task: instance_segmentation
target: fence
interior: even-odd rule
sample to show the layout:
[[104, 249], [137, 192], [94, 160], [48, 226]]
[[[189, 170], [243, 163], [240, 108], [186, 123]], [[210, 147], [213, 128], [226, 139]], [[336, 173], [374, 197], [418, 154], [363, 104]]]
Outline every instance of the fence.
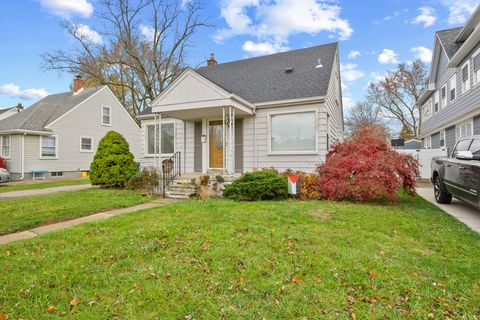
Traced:
[[419, 163], [419, 167], [420, 175], [422, 179], [430, 179], [431, 175], [431, 158], [439, 156], [448, 156], [447, 148], [441, 148], [439, 149], [421, 149], [415, 150], [399, 149], [395, 150], [401, 153], [408, 154], [412, 155]]

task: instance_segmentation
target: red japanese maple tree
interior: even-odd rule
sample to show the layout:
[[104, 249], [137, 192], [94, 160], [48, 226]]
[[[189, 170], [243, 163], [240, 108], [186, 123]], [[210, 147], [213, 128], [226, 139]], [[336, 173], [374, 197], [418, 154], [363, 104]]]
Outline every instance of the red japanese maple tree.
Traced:
[[398, 153], [387, 144], [385, 136], [374, 128], [366, 126], [360, 129], [349, 139], [334, 146], [327, 155], [326, 162], [318, 167], [319, 176], [318, 183], [319, 189], [327, 199], [335, 200], [340, 199], [365, 200], [396, 200], [398, 191], [402, 188], [410, 195], [415, 195], [416, 180], [419, 175], [418, 163], [412, 156]]
[[6, 159], [2, 158], [1, 156], [0, 159], [0, 168], [6, 169], [6, 164], [7, 166]]

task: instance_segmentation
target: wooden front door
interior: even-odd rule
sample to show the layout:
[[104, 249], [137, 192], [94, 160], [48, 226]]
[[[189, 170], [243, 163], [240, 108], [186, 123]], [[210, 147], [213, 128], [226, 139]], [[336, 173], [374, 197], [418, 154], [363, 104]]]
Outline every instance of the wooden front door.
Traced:
[[210, 121], [209, 124], [209, 168], [213, 168], [217, 169], [219, 168], [223, 168], [223, 125], [222, 121]]

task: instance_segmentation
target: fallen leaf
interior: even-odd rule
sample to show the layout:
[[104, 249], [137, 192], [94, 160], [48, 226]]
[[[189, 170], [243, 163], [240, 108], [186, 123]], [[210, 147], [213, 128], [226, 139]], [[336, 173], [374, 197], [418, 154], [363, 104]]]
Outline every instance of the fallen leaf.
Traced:
[[170, 274], [166, 274], [165, 277], [167, 279], [169, 279], [173, 276]]
[[206, 240], [201, 246], [201, 250], [206, 251], [208, 248], [210, 244], [208, 240]]
[[369, 274], [371, 279], [374, 280], [375, 280], [376, 276], [376, 273], [374, 271], [370, 271]]
[[95, 304], [96, 304], [96, 300], [92, 300], [88, 302], [88, 305], [91, 306]]
[[184, 319], [187, 320], [192, 320], [193, 318], [191, 315], [187, 315], [187, 317], [186, 315]]
[[9, 319], [9, 316], [6, 314], [0, 314], [0, 320], [5, 320]]
[[300, 284], [302, 283], [302, 279], [298, 277], [293, 277], [291, 281], [294, 283], [299, 284]]
[[48, 312], [46, 313], [54, 313], [56, 311], [56, 307], [52, 305], [50, 305], [51, 306], [48, 306], [46, 311]]
[[275, 299], [274, 303], [275, 301], [275, 305], [278, 305], [276, 306], [280, 305], [280, 301], [277, 299]]
[[351, 312], [351, 318], [354, 320], [356, 320], [356, 314], [353, 312]]
[[384, 251], [380, 251], [379, 253], [382, 257], [383, 256], [385, 255]]
[[445, 286], [442, 282], [438, 282], [437, 285], [440, 287], [445, 288]]
[[78, 297], [74, 297], [70, 302], [70, 306], [75, 306], [79, 304], [80, 302], [80, 298]]

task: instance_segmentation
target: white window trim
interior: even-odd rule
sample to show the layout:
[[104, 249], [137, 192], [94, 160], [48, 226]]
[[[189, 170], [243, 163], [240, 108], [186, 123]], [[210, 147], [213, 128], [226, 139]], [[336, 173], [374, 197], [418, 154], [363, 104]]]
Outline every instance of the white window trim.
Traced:
[[[448, 98], [449, 92], [447, 86], [447, 84], [444, 84], [440, 90], [440, 94], [439, 95], [441, 102], [440, 106], [440, 110], [448, 105]], [[444, 87], [445, 89], [445, 98], [443, 98], [441, 97], [441, 93], [443, 90]]]
[[[468, 60], [461, 66], [460, 70], [461, 80], [461, 87], [462, 95], [470, 90], [470, 82], [471, 74], [470, 61]], [[467, 66], [468, 74], [467, 85], [465, 85], [469, 88], [464, 88], [463, 74], [462, 71], [465, 66]]]
[[[440, 148], [442, 148], [446, 147], [446, 130], [441, 130], [440, 133], [439, 138], [439, 142]], [[444, 139], [444, 144], [442, 147], [441, 142], [442, 132], [443, 134]]]
[[[4, 158], [5, 159], [11, 159], [12, 150], [12, 146], [11, 141], [12, 143], [11, 135], [3, 135], [1, 136], [0, 137], [0, 157]], [[6, 136], [7, 136], [9, 141], [9, 156], [5, 156], [3, 153], [3, 137]]]
[[[106, 126], [112, 126], [112, 107], [104, 105], [102, 105], [101, 108], [101, 125]], [[108, 108], [109, 110], [110, 123], [105, 123], [103, 122], [104, 114], [104, 108]]]
[[[268, 146], [268, 150], [267, 154], [270, 155], [315, 155], [319, 153], [318, 146], [318, 130], [319, 132], [318, 123], [318, 109], [311, 108], [309, 109], [305, 109], [289, 111], [267, 113]], [[315, 116], [315, 150], [297, 151], [272, 151], [271, 138], [272, 138], [271, 129], [271, 120], [272, 116], [279, 115], [288, 114], [309, 113], [313, 112]]]
[[425, 136], [425, 140], [424, 147], [426, 149], [431, 149], [432, 147], [432, 143], [431, 136], [427, 136], [426, 138]]
[[475, 77], [475, 73], [474, 69], [475, 67], [474, 62], [474, 58], [479, 55], [480, 55], [480, 47], [472, 56], [472, 72], [473, 80], [472, 78], [473, 83], [473, 87], [480, 83], [480, 76], [477, 80]]
[[474, 131], [474, 127], [473, 118], [457, 123], [455, 126], [455, 140], [458, 141], [459, 139], [463, 139], [470, 136], [466, 136], [462, 137], [457, 136], [457, 128], [465, 124], [470, 124], [472, 131], [471, 135], [473, 135], [474, 134], [473, 129]]
[[[79, 143], [80, 141], [79, 149], [81, 153], [93, 153], [94, 147], [94, 141], [93, 137], [89, 136], [80, 136], [80, 138]], [[89, 150], [82, 149], [82, 139], [91, 139], [91, 149]]]
[[428, 110], [429, 108], [429, 114], [427, 115], [426, 116], [425, 111], [426, 110], [422, 110], [424, 118], [427, 119], [431, 117], [433, 112], [433, 100], [434, 99], [430, 98], [423, 107], [423, 109], [427, 108]]
[[[432, 114], [435, 113], [439, 112], [441, 110], [440, 101], [440, 93], [439, 91], [435, 91], [432, 106]], [[438, 103], [438, 109], [439, 110], [435, 111], [435, 104]]]
[[[149, 122], [145, 122], [144, 127], [144, 150], [145, 158], [150, 158], [155, 157], [155, 154], [152, 154], [148, 153], [148, 126], [154, 126], [157, 124], [153, 121]], [[174, 141], [174, 148], [173, 153], [161, 153], [160, 154], [160, 157], [169, 157], [173, 155], [176, 151], [176, 133], [177, 135], [176, 128], [176, 124], [175, 120], [169, 120], [163, 121], [162, 119], [161, 124], [166, 124], [173, 123], [174, 127], [174, 133], [173, 137]], [[160, 153], [161, 152], [161, 142], [160, 144]]]
[[[457, 97], [458, 97], [457, 82], [456, 78], [456, 74], [454, 74], [449, 80], [449, 84], [448, 99], [446, 99], [451, 101], [449, 102], [452, 102], [456, 101]], [[454, 82], [455, 94], [455, 99], [451, 99], [451, 94], [452, 88], [451, 83], [452, 85], [452, 79], [454, 79], [453, 84]], [[447, 103], [448, 105], [448, 102]]]
[[42, 150], [43, 140], [44, 136], [39, 136], [39, 159], [50, 160], [54, 160], [58, 159], [58, 137], [57, 135], [54, 135], [50, 136], [46, 136], [55, 138], [55, 156], [42, 156]]

